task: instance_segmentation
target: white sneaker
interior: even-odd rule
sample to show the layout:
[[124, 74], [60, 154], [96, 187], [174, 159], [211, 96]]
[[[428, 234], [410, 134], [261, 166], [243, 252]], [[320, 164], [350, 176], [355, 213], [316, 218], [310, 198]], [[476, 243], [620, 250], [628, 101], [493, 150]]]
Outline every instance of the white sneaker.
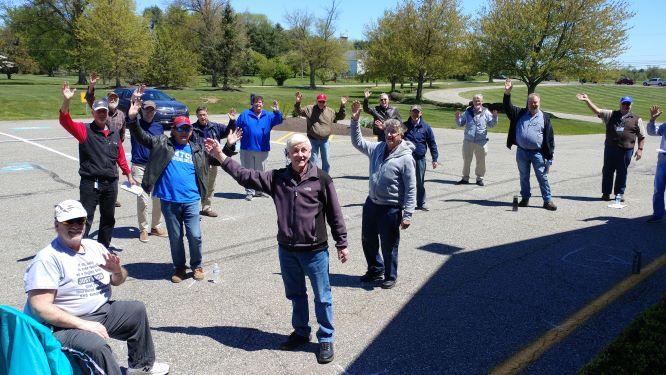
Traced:
[[166, 363], [154, 362], [151, 368], [146, 367], [142, 368], [127, 368], [127, 375], [164, 375], [169, 373], [169, 365]]

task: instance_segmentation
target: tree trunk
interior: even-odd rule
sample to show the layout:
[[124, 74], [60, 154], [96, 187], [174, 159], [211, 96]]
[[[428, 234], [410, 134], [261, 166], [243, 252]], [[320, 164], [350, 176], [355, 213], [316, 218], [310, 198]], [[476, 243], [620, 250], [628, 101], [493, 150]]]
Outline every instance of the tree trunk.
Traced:
[[538, 84], [539, 83], [537, 83], [530, 81], [528, 82], [527, 83], [528, 91], [528, 95], [534, 93]]
[[425, 78], [425, 72], [419, 72], [418, 77], [417, 85], [416, 98], [415, 98], [417, 102], [420, 102], [422, 98], [423, 86], [423, 85]]
[[118, 71], [116, 71], [115, 78], [115, 87], [117, 88], [121, 86], [120, 76], [120, 72]]
[[218, 81], [217, 72], [213, 71], [212, 73], [211, 80], [211, 86], [214, 87], [218, 87]]
[[77, 85], [87, 85], [87, 80], [85, 72], [82, 68], [79, 68], [78, 74], [78, 78]]
[[396, 79], [393, 79], [390, 81], [391, 85], [391, 89], [390, 93], [391, 92], [395, 91], [396, 81]]
[[314, 89], [316, 88], [315, 73], [315, 68], [313, 63], [310, 63], [310, 72], [309, 82], [310, 80], [309, 87], [310, 89]]
[[7, 72], [6, 75], [8, 80], [11, 80], [12, 73]]
[[433, 79], [430, 79], [429, 82], [429, 88], [432, 88], [433, 86]]

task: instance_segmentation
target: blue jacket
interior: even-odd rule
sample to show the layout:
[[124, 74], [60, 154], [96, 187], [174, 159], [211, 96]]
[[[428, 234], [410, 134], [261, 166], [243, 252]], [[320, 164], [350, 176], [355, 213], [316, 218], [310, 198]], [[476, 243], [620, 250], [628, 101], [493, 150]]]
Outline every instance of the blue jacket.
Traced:
[[431, 128], [421, 117], [416, 125], [412, 124], [411, 116], [404, 124], [407, 129], [404, 138], [410, 141], [415, 147], [413, 154], [414, 159], [424, 159], [427, 149], [429, 147], [433, 163], [438, 161], [438, 150], [433, 131]]
[[[150, 150], [137, 141], [133, 136], [131, 139], [131, 163], [136, 164], [147, 165], [150, 155]], [[149, 123], [142, 119], [140, 119], [139, 124], [143, 130], [155, 136], [161, 136], [164, 132], [163, 126], [160, 123], [156, 122]]]
[[216, 140], [221, 141], [221, 139], [226, 138], [229, 132], [235, 130], [235, 121], [231, 120], [228, 126], [226, 125], [209, 121], [207, 125], [205, 126], [199, 123], [198, 121], [193, 124], [193, 133], [192, 137], [197, 144], [203, 146], [205, 138], [211, 138]]
[[270, 132], [273, 127], [282, 123], [283, 117], [280, 111], [268, 112], [263, 109], [259, 118], [251, 109], [247, 109], [240, 114], [236, 121], [236, 126], [244, 131], [241, 140], [241, 150], [256, 151], [270, 151]]

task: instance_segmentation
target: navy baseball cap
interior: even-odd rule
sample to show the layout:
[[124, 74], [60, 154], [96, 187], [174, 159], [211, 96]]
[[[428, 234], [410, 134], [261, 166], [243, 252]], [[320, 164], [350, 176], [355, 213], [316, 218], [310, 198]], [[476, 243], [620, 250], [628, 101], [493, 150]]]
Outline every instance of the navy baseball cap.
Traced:
[[633, 102], [633, 98], [630, 96], [625, 96], [620, 99], [620, 103], [627, 103], [631, 104]]

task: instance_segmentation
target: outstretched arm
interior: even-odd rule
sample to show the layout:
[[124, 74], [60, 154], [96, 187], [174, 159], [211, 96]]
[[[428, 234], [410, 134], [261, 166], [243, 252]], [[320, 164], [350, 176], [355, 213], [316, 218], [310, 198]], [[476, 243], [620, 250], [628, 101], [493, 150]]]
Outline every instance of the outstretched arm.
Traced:
[[583, 93], [576, 94], [576, 98], [581, 101], [584, 101], [587, 105], [593, 112], [595, 115], [599, 116], [601, 109], [596, 106], [589, 98], [587, 94]]
[[63, 102], [60, 110], [59, 121], [65, 130], [75, 137], [79, 143], [83, 143], [85, 141], [87, 134], [85, 124], [73, 121], [69, 113], [69, 104], [76, 91], [76, 88], [70, 89], [68, 82], [64, 82], [62, 88]]

